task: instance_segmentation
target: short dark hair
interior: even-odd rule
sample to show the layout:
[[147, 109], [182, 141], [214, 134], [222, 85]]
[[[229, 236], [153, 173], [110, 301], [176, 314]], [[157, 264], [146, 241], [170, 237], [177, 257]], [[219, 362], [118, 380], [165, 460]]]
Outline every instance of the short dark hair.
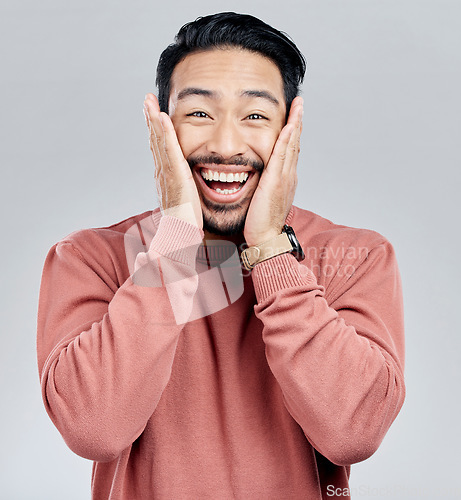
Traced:
[[171, 76], [177, 64], [191, 53], [218, 48], [237, 47], [261, 54], [274, 62], [279, 69], [282, 77], [287, 111], [287, 116], [292, 101], [299, 93], [299, 87], [303, 80], [306, 69], [306, 62], [304, 57], [291, 39], [284, 33], [279, 31], [255, 17], [250, 15], [231, 12], [224, 12], [197, 18], [197, 19], [182, 26], [175, 38], [175, 42], [167, 47], [161, 54], [157, 68], [156, 82], [158, 89], [158, 98], [161, 111], [168, 113], [168, 104], [171, 87]]

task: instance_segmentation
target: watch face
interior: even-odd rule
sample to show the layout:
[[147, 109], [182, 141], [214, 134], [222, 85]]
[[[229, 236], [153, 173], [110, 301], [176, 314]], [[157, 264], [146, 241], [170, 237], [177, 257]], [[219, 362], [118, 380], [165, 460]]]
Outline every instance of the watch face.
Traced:
[[303, 250], [298, 240], [297, 239], [293, 229], [291, 226], [285, 225], [283, 228], [283, 233], [284, 231], [287, 235], [292, 246], [292, 250], [291, 252], [295, 257], [298, 261], [302, 261], [305, 257]]

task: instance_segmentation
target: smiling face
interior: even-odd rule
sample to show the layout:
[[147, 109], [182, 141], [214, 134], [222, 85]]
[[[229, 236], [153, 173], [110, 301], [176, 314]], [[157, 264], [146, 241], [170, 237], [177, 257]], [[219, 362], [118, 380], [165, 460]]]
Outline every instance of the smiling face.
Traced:
[[169, 103], [169, 113], [176, 131], [181, 149], [191, 168], [201, 201], [205, 230], [217, 234], [237, 234], [243, 232], [246, 214], [263, 169], [267, 164], [278, 136], [285, 123], [286, 110], [283, 83], [279, 69], [272, 61], [259, 54], [237, 48], [223, 49], [219, 48], [191, 54], [185, 57], [175, 68], [172, 76]]

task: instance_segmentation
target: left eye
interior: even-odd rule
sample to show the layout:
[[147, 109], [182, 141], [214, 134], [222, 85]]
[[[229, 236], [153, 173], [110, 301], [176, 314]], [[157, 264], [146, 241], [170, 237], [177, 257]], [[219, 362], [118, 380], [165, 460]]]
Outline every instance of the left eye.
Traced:
[[251, 120], [266, 119], [265, 117], [259, 114], [255, 113], [248, 115], [247, 119]]
[[191, 113], [186, 116], [192, 116], [201, 118], [205, 118], [209, 116], [204, 112], [202, 111], [197, 111], [192, 113]]

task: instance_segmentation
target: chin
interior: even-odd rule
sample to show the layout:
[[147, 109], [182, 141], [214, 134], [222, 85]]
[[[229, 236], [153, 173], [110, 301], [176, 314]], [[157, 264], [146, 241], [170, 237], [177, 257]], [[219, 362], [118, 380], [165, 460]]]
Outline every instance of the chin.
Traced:
[[203, 219], [203, 229], [210, 233], [222, 236], [233, 236], [243, 234], [246, 219], [246, 215], [248, 208], [245, 209], [239, 205], [233, 207], [220, 205], [212, 208], [208, 206], [202, 207]]
[[223, 236], [231, 236], [243, 234], [245, 220], [241, 221], [241, 220], [234, 222], [232, 221], [224, 223], [217, 223], [217, 221], [213, 219], [204, 219], [204, 224], [203, 229], [213, 234]]

